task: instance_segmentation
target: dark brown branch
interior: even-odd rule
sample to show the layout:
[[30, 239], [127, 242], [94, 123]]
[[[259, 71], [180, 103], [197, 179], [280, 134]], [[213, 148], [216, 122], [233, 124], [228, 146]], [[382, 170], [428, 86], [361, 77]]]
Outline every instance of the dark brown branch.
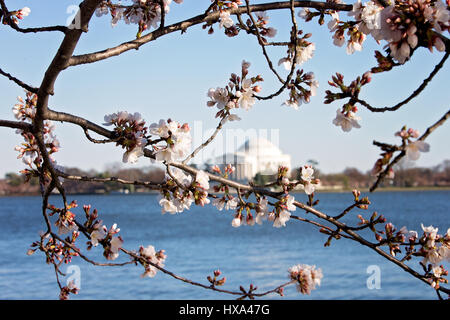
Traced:
[[28, 123], [20, 121], [14, 121], [4, 120], [0, 120], [0, 127], [6, 127], [24, 130], [24, 131], [31, 132], [32, 130], [32, 125]]
[[53, 93], [54, 89], [54, 84], [60, 73], [63, 70], [67, 67], [70, 59], [81, 36], [82, 32], [87, 30], [89, 22], [96, 8], [102, 0], [84, 0], [80, 5], [80, 24], [79, 28], [68, 29], [62, 42], [55, 56], [46, 71], [37, 94], [38, 98], [36, 106], [37, 111], [35, 121], [36, 128], [38, 131], [42, 130], [42, 123], [44, 115], [48, 108], [48, 103], [49, 95]]
[[[389, 172], [392, 167], [397, 163], [406, 155], [406, 151], [402, 150], [386, 167], [384, 171], [383, 171], [378, 175], [377, 179], [374, 184], [370, 187], [369, 191], [371, 192], [375, 191], [378, 186], [385, 177]], [[436, 123], [429, 127], [423, 135], [416, 140], [420, 141], [424, 141], [435, 129], [443, 124], [450, 116], [450, 110], [448, 110], [441, 119], [439, 119]]]
[[157, 190], [162, 189], [165, 185], [164, 183], [160, 183], [148, 181], [149, 182], [143, 181], [135, 181], [127, 180], [115, 177], [102, 178], [98, 177], [81, 176], [77, 175], [67, 174], [61, 171], [57, 170], [57, 174], [61, 177], [65, 179], [78, 181], [93, 182], [117, 182], [121, 184], [130, 185], [135, 185], [144, 186], [150, 189]]
[[[219, 12], [213, 12], [211, 13], [205, 13], [177, 23], [167, 26], [162, 29], [158, 29], [143, 36], [141, 38], [126, 42], [114, 47], [92, 53], [74, 56], [70, 59], [69, 64], [65, 67], [95, 62], [119, 55], [132, 49], [137, 49], [141, 46], [158, 38], [167, 34], [179, 31], [183, 31], [190, 27], [207, 22], [213, 23], [219, 21]], [[294, 7], [304, 7], [320, 9], [328, 9], [344, 11], [352, 11], [352, 5], [339, 4], [313, 1], [294, 1]], [[275, 2], [263, 4], [252, 5], [249, 7], [251, 11], [266, 11], [282, 9], [290, 9], [291, 5], [290, 1], [284, 1], [282, 2]], [[235, 15], [245, 13], [248, 11], [246, 5], [232, 10], [230, 12]]]
[[450, 54], [448, 51], [438, 64], [434, 68], [430, 74], [422, 83], [409, 97], [395, 105], [391, 107], [383, 107], [379, 108], [373, 107], [365, 101], [361, 99], [356, 99], [356, 102], [358, 102], [369, 110], [373, 112], [378, 112], [395, 111], [404, 105], [408, 103], [414, 98], [418, 96], [425, 88], [428, 84], [439, 71], [443, 66]]
[[10, 80], [17, 84], [19, 86], [25, 89], [30, 92], [35, 93], [39, 92], [38, 91], [38, 88], [33, 87], [16, 78], [10, 74], [4, 71], [0, 68], [0, 74], [6, 77]]
[[45, 113], [45, 120], [52, 120], [56, 121], [67, 122], [75, 124], [79, 126], [85, 130], [90, 130], [107, 138], [112, 140], [116, 138], [114, 131], [110, 131], [92, 122], [81, 117], [76, 116], [68, 113], [54, 111], [50, 109]]
[[63, 26], [49, 26], [43, 27], [23, 28], [19, 27], [11, 18], [10, 12], [8, 10], [4, 1], [5, 0], [0, 0], [0, 4], [1, 8], [0, 13], [0, 18], [3, 14], [4, 18], [4, 24], [8, 25], [13, 29], [19, 32], [24, 33], [31, 33], [46, 32], [59, 31], [64, 33], [67, 31], [67, 27]]

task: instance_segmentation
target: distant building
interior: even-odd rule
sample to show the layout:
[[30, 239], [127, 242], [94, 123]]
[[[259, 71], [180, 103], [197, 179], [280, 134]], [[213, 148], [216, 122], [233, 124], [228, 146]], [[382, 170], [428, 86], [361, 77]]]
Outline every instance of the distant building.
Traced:
[[236, 152], [222, 155], [209, 162], [212, 165], [217, 164], [220, 168], [231, 163], [236, 169], [233, 178], [237, 180], [248, 180], [253, 179], [256, 174], [268, 175], [275, 174], [277, 171], [279, 166], [285, 166], [291, 169], [291, 156], [287, 154], [283, 154], [281, 150], [271, 142], [263, 138], [254, 138], [246, 141]]

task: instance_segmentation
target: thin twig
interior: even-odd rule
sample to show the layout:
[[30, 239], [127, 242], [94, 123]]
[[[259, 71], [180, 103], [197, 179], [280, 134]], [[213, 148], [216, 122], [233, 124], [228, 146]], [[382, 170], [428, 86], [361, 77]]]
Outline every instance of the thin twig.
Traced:
[[4, 71], [0, 68], [0, 74], [6, 77], [10, 80], [17, 84], [19, 86], [30, 92], [35, 93], [39, 92], [38, 91], [38, 88], [34, 87], [31, 86], [18, 79], [10, 74]]
[[[370, 187], [369, 191], [371, 192], [375, 191], [378, 186], [385, 177], [389, 172], [392, 167], [397, 163], [406, 155], [406, 151], [403, 149], [386, 167], [384, 171], [383, 171], [378, 175], [377, 179], [374, 184]], [[435, 129], [443, 124], [450, 116], [450, 110], [449, 110], [438, 121], [431, 126], [427, 128], [426, 132], [420, 137], [416, 140], [420, 141], [424, 141]]]
[[450, 54], [449, 52], [446, 52], [444, 56], [439, 63], [435, 66], [433, 70], [430, 74], [414, 92], [408, 97], [406, 99], [391, 107], [385, 107], [379, 108], [373, 107], [365, 101], [361, 99], [356, 99], [356, 102], [358, 102], [369, 110], [373, 112], [378, 112], [395, 111], [404, 105], [408, 103], [414, 98], [418, 96], [425, 88], [428, 84], [439, 71], [443, 66]]

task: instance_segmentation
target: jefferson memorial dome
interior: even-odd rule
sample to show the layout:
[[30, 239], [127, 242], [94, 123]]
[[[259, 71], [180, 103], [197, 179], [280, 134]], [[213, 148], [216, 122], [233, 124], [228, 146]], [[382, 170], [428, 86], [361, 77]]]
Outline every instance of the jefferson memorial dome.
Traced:
[[243, 145], [239, 147], [237, 151], [231, 154], [225, 154], [222, 156], [215, 158], [214, 163], [220, 166], [231, 164], [237, 169], [233, 175], [236, 180], [252, 180], [257, 173], [265, 175], [277, 174], [278, 166], [285, 166], [291, 169], [291, 156], [287, 154], [283, 154], [281, 150], [276, 145], [264, 138], [253, 138], [246, 141]]

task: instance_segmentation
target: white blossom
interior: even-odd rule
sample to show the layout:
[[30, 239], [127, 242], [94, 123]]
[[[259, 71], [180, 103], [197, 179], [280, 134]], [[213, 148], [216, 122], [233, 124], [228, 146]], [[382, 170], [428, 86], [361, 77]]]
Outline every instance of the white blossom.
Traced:
[[195, 181], [199, 183], [201, 188], [208, 190], [209, 188], [209, 176], [203, 170], [199, 170], [196, 175], [196, 179]]
[[344, 132], [348, 132], [353, 128], [359, 128], [361, 127], [357, 121], [361, 119], [352, 112], [350, 111], [345, 115], [343, 114], [340, 109], [337, 109], [336, 116], [336, 117], [333, 121], [333, 122], [336, 126], [340, 126]]
[[207, 95], [211, 100], [206, 104], [209, 106], [213, 106], [217, 104], [217, 109], [221, 109], [225, 108], [230, 100], [228, 89], [224, 88], [217, 87], [216, 89], [210, 88], [207, 94]]
[[405, 148], [406, 150], [406, 156], [411, 160], [415, 160], [419, 159], [420, 155], [420, 152], [427, 152], [430, 150], [430, 146], [428, 143], [421, 141], [410, 142]]
[[234, 24], [234, 23], [230, 16], [230, 13], [231, 12], [223, 10], [225, 11], [221, 11], [220, 15], [220, 19], [219, 26], [221, 28], [223, 27], [228, 28], [232, 27]]
[[291, 71], [292, 63], [291, 59], [287, 58], [288, 57], [285, 57], [281, 58], [278, 62], [278, 66], [283, 65], [284, 68], [289, 71], [290, 69]]
[[252, 83], [251, 79], [244, 79], [242, 82], [242, 87], [243, 91], [239, 91], [235, 94], [238, 98], [238, 102], [241, 108], [245, 109], [243, 110], [248, 110], [255, 104], [256, 100], [252, 87], [251, 88]]
[[167, 212], [173, 214], [177, 213], [177, 208], [172, 201], [169, 200], [165, 198], [162, 198], [159, 202], [159, 203], [162, 207], [162, 212], [163, 214]]
[[311, 43], [304, 47], [302, 46], [297, 46], [296, 51], [297, 49], [296, 64], [299, 65], [300, 65], [309, 60], [313, 57], [315, 49], [315, 44], [313, 43]]
[[275, 219], [273, 225], [273, 227], [277, 228], [284, 227], [286, 226], [286, 222], [290, 220], [291, 213], [289, 211], [285, 210], [281, 210], [277, 217]]
[[107, 233], [105, 232], [104, 228], [98, 228], [93, 231], [90, 236], [91, 240], [90, 238], [91, 243], [93, 246], [97, 246], [99, 242], [99, 240], [103, 240], [105, 237]]
[[236, 227], [240, 227], [242, 222], [240, 217], [235, 217], [232, 221], [232, 223], [231, 223], [233, 227], [238, 228]]

